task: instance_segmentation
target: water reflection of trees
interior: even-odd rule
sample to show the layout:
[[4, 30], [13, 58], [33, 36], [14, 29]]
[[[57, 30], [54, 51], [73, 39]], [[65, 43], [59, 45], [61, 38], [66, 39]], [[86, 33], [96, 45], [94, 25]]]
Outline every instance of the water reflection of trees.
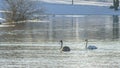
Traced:
[[[33, 42], [39, 42], [54, 41], [58, 41], [62, 39], [62, 40], [67, 41], [79, 41], [83, 40], [87, 38], [91, 40], [104, 40], [119, 39], [119, 16], [115, 15], [111, 16], [94, 16], [94, 15], [75, 17], [67, 17], [63, 15], [57, 16], [52, 16], [52, 15], [45, 19], [51, 21], [49, 22], [44, 22], [34, 23], [30, 22], [26, 23], [16, 24], [17, 26], [11, 29], [7, 28], [1, 29], [2, 31], [0, 32], [7, 32], [5, 33], [0, 35], [0, 37], [3, 39], [0, 39], [1, 42]], [[112, 19], [109, 18], [112, 17]]]
[[119, 16], [117, 15], [113, 15], [113, 39], [119, 39]]

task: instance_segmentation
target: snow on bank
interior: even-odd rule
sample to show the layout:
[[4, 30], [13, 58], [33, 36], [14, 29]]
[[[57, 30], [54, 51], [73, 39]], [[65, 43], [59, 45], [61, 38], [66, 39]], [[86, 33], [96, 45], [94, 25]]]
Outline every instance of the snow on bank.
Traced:
[[5, 19], [1, 18], [0, 19], [0, 20], [5, 21]]
[[8, 25], [0, 24], [0, 27], [15, 27], [15, 25]]
[[[78, 5], [90, 5], [103, 6], [109, 6], [113, 4], [110, 2], [102, 2], [90, 1], [85, 1], [77, 0], [73, 0], [73, 4]], [[41, 1], [49, 3], [62, 4], [72, 4], [72, 0], [51, 0], [53, 1], [49, 0], [41, 0]]]

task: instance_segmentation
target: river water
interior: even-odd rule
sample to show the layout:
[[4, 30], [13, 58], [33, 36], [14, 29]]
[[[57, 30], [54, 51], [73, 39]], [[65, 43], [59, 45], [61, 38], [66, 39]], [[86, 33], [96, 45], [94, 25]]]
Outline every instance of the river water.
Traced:
[[9, 43], [20, 42], [24, 43], [27, 42], [33, 42], [37, 43], [42, 42], [55, 42], [61, 40], [75, 42], [84, 41], [86, 39], [97, 41], [101, 41], [110, 40], [108, 41], [115, 40], [119, 40], [120, 35], [119, 24], [120, 26], [119, 19], [120, 17], [115, 15], [111, 16], [107, 15], [49, 15], [42, 19], [43, 20], [44, 18], [44, 22], [35, 22], [19, 23], [14, 27], [10, 27], [6, 28], [2, 27], [0, 29], [0, 38], [1, 36], [0, 42], [11, 42]]
[[[120, 66], [120, 42], [119, 44], [120, 31], [119, 24], [120, 26], [119, 19], [120, 17], [115, 15], [111, 16], [107, 15], [48, 15], [43, 18], [44, 22], [30, 22], [14, 24], [17, 26], [13, 27], [0, 27], [0, 54], [0, 67], [3, 68], [119, 68]], [[71, 51], [66, 53], [64, 52], [61, 53], [59, 49], [60, 45], [59, 40], [63, 40], [64, 41], [64, 45], [71, 47]], [[96, 50], [86, 50], [85, 47], [85, 39], [89, 39], [89, 45], [95, 45], [99, 48]]]
[[[6, 46], [4, 45], [0, 46], [0, 67], [3, 68], [119, 68], [120, 66], [120, 43], [116, 42], [90, 42], [89, 44], [95, 45], [99, 48], [96, 50], [86, 50], [85, 47], [85, 42], [81, 42], [83, 43], [64, 43], [64, 45], [70, 46], [71, 50], [70, 52], [63, 52], [61, 53], [59, 49], [60, 48], [60, 44], [56, 43], [49, 43], [49, 47], [48, 44], [40, 44], [25, 45], [18, 44], [20, 45], [14, 45], [14, 47], [11, 43], [11, 46]], [[52, 46], [55, 45], [57, 46]]]

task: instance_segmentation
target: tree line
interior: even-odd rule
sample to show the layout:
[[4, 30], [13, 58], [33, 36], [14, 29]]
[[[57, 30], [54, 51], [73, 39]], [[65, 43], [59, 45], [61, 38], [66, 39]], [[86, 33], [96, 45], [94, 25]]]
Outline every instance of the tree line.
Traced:
[[118, 10], [119, 4], [119, 0], [113, 0], [113, 4], [114, 5], [110, 6], [110, 8], [115, 10], [116, 12]]
[[6, 11], [10, 11], [8, 13], [4, 13], [2, 14], [4, 18], [5, 18], [7, 22], [15, 22], [22, 21], [30, 19], [33, 19], [37, 16], [44, 13], [44, 8], [37, 4], [35, 3], [38, 3], [32, 0], [3, 0], [4, 2], [3, 1], [4, 5], [4, 8], [2, 8]]
[[[22, 21], [30, 19], [34, 19], [36, 16], [40, 16], [39, 15], [44, 13], [44, 9], [41, 5], [40, 7], [40, 3], [39, 5], [35, 3], [37, 3], [37, 2], [33, 0], [3, 0], [4, 2], [4, 8], [2, 8], [6, 11], [10, 11], [2, 14], [3, 16], [6, 20], [6, 22], [15, 22]], [[113, 5], [109, 7], [115, 10], [118, 10], [119, 4], [119, 0], [113, 0]], [[73, 3], [73, 0], [72, 1]]]

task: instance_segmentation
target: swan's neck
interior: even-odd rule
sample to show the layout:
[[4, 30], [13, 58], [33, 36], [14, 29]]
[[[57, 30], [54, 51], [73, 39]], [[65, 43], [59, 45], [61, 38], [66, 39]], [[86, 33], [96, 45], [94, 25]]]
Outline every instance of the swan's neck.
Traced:
[[61, 42], [61, 46], [60, 49], [64, 48], [63, 47], [63, 42]]
[[86, 45], [85, 47], [87, 50], [88, 42], [89, 41], [86, 41]]

